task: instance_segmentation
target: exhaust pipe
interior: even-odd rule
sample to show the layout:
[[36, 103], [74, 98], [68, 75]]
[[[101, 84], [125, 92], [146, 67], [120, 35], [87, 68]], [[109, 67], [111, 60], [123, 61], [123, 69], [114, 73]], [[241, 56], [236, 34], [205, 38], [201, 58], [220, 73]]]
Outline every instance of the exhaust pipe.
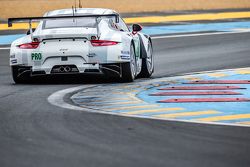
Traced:
[[71, 70], [72, 69], [68, 66], [67, 66], [64, 68], [65, 72], [70, 72]]
[[65, 69], [62, 65], [59, 69], [59, 71], [63, 73], [64, 71], [65, 73]]
[[67, 74], [74, 73], [79, 73], [79, 71], [76, 65], [56, 65], [52, 68], [51, 73], [56, 74], [60, 74], [69, 73]]

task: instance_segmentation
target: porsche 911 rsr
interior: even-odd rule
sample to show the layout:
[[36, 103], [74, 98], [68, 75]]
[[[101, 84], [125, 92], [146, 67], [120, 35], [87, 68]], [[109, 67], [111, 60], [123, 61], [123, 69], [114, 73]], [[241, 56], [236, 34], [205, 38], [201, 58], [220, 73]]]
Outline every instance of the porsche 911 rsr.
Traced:
[[[16, 40], [11, 44], [10, 59], [10, 65], [12, 69], [13, 80], [17, 83], [24, 83], [29, 81], [33, 76], [42, 75], [73, 74], [102, 74], [120, 77], [125, 82], [131, 82], [137, 77], [150, 77], [154, 71], [152, 42], [150, 36], [144, 34], [140, 32], [142, 28], [139, 24], [133, 24], [131, 32], [119, 14], [112, 10], [108, 9], [76, 8], [78, 9], [66, 9], [47, 12], [43, 17], [11, 18], [8, 20], [9, 26], [16, 22], [29, 22], [30, 28], [26, 36]], [[31, 24], [35, 21], [39, 21], [37, 28], [33, 30]]]

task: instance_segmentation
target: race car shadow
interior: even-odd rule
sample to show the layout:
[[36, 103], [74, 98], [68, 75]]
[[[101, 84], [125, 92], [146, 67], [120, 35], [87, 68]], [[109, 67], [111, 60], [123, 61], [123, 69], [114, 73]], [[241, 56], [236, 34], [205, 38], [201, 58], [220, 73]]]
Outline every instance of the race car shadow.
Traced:
[[112, 83], [117, 83], [121, 82], [121, 79], [117, 77], [113, 77], [113, 78], [101, 75], [57, 75], [59, 76], [53, 75], [55, 76], [36, 76], [31, 78], [27, 83], [22, 83], [25, 84], [44, 84], [42, 85], [51, 84], [90, 84], [95, 84]]

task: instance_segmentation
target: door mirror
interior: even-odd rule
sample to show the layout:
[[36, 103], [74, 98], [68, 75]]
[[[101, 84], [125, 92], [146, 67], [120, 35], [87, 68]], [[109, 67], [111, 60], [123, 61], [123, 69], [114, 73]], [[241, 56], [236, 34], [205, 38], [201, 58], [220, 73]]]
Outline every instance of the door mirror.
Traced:
[[142, 26], [138, 24], [133, 24], [132, 27], [133, 32], [138, 32], [142, 30]]
[[[31, 34], [30, 29], [25, 33], [28, 35], [30, 35]], [[36, 29], [37, 28], [32, 28], [32, 32], [34, 32]]]

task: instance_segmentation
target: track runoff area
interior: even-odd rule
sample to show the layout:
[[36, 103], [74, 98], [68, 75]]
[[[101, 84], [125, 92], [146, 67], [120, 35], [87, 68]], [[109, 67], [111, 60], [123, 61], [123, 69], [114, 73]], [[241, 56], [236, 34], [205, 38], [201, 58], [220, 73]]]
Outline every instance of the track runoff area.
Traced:
[[[200, 123], [239, 126], [250, 126], [250, 96], [249, 92], [250, 86], [250, 68], [238, 69], [219, 71], [204, 72], [197, 74], [192, 74], [179, 77], [163, 78], [144, 81], [139, 81], [129, 84], [109, 84], [87, 87], [84, 86], [60, 91], [53, 94], [48, 98], [49, 102], [55, 105], [66, 108], [94, 112], [125, 116], [155, 119], [193, 122]], [[144, 23], [176, 22], [181, 21], [216, 20], [216, 23], [197, 23], [180, 25], [162, 26], [149, 26], [144, 28], [144, 32], [153, 35], [153, 39], [186, 37], [191, 36], [214, 35], [218, 34], [239, 33], [250, 32], [250, 21], [242, 19], [250, 18], [250, 12], [228, 12], [227, 13], [166, 16], [160, 16], [129, 18], [125, 19], [127, 23], [137, 22]], [[19, 35], [0, 36], [0, 44], [7, 45], [16, 38], [24, 34], [17, 34]], [[63, 96], [72, 92], [76, 92], [71, 96], [72, 104], [64, 103]], [[26, 29], [24, 24], [16, 24], [13, 29]], [[219, 20], [228, 19], [240, 19], [233, 22], [219, 22]], [[3, 23], [0, 27], [1, 30], [8, 30]], [[8, 47], [1, 47], [1, 49], [8, 49]], [[98, 95], [93, 92], [99, 92]]]
[[[186, 122], [236, 126], [250, 126], [250, 95], [249, 91], [250, 87], [250, 68], [242, 68], [238, 69], [206, 72], [175, 77], [166, 77], [158, 79], [146, 80], [128, 84], [107, 84], [91, 86], [81, 86], [59, 91], [51, 95], [48, 100], [51, 104], [70, 109], [124, 116], [174, 121], [182, 121]], [[64, 96], [70, 94], [71, 103], [67, 103], [63, 101]]]

